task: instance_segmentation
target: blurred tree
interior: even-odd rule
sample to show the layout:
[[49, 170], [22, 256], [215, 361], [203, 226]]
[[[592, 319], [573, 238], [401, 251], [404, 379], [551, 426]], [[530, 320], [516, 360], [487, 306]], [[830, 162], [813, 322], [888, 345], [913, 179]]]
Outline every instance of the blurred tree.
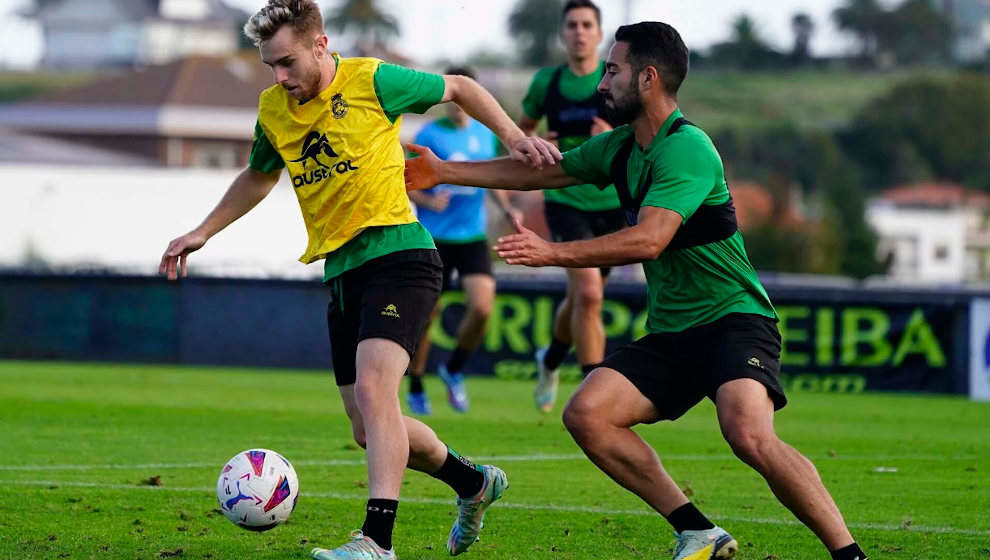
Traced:
[[949, 60], [953, 35], [953, 27], [950, 17], [945, 14], [930, 0], [905, 0], [890, 10], [885, 9], [877, 0], [847, 0], [847, 4], [834, 10], [833, 17], [839, 29], [857, 36], [861, 46], [860, 56], [865, 62], [875, 65], [883, 58], [890, 58], [891, 63], [900, 64], [939, 63]]
[[876, 64], [877, 60], [878, 40], [883, 26], [884, 10], [877, 0], [846, 0], [846, 5], [833, 10], [832, 16], [838, 28], [842, 31], [855, 35], [860, 43], [860, 57], [867, 63]]
[[741, 14], [732, 21], [732, 35], [729, 41], [712, 46], [709, 58], [711, 62], [717, 65], [750, 69], [771, 67], [781, 62], [781, 55], [768, 46], [768, 45], [759, 35], [754, 21], [747, 14]]
[[[841, 274], [861, 278], [879, 272], [880, 266], [876, 259], [876, 236], [865, 220], [864, 212], [866, 195], [862, 188], [858, 169], [844, 154], [831, 134], [827, 131], [803, 132], [787, 124], [776, 124], [745, 136], [735, 133], [721, 133], [715, 139], [732, 176], [754, 179], [767, 189], [774, 201], [774, 212], [767, 222], [746, 231], [746, 244], [755, 266], [764, 270], [824, 274]], [[795, 204], [795, 187], [808, 199], [819, 200], [821, 207], [819, 212], [802, 220]]]
[[793, 224], [779, 224], [772, 221], [767, 221], [748, 228], [744, 233], [746, 250], [752, 264], [757, 270], [762, 271], [834, 275], [839, 273], [839, 257], [841, 253], [836, 232], [818, 224], [803, 225]]
[[951, 57], [951, 46], [953, 38], [953, 26], [951, 20], [933, 5], [930, 0], [906, 0], [884, 17], [884, 23], [879, 30], [880, 49], [891, 53], [898, 65], [948, 62]]
[[383, 11], [377, 4], [376, 0], [342, 0], [339, 6], [329, 12], [325, 19], [325, 23], [329, 28], [342, 34], [350, 30], [356, 31], [360, 41], [369, 41], [380, 44], [386, 44], [399, 35], [399, 27], [397, 19]]
[[475, 67], [510, 67], [513, 63], [511, 55], [505, 52], [481, 49], [470, 53], [464, 61], [467, 65]]
[[807, 13], [797, 13], [792, 17], [791, 26], [794, 36], [794, 45], [791, 55], [792, 62], [799, 65], [807, 63], [811, 60], [810, 41], [814, 32], [815, 26], [811, 17]]
[[884, 265], [879, 261], [877, 253], [877, 234], [865, 220], [866, 194], [861, 185], [857, 168], [842, 158], [837, 166], [830, 166], [827, 171], [828, 183], [825, 193], [827, 201], [825, 222], [828, 230], [837, 234], [839, 251], [839, 269], [842, 274], [861, 279], [883, 272]]
[[562, 0], [519, 0], [515, 6], [509, 18], [509, 26], [510, 34], [519, 41], [521, 58], [524, 64], [532, 66], [547, 66], [551, 61], [552, 47], [558, 39], [558, 34], [563, 4]]
[[990, 192], [990, 116], [990, 75], [964, 74], [947, 78], [923, 77], [904, 82], [860, 110], [850, 127], [839, 135], [845, 149], [860, 165], [871, 188], [880, 189], [899, 183], [921, 180], [931, 177], [950, 180]]

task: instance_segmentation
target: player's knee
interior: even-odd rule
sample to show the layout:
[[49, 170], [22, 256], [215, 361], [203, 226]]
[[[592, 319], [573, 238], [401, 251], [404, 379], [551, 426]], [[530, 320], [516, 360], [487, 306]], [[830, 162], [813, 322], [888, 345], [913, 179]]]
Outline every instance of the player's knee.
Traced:
[[591, 403], [584, 399], [579, 395], [575, 395], [568, 403], [563, 412], [563, 422], [566, 428], [578, 444], [582, 445], [593, 437], [596, 432], [596, 420], [597, 416]]
[[487, 322], [492, 313], [493, 303], [490, 301], [475, 301], [468, 304], [467, 313], [471, 316], [474, 321], [482, 323]]
[[578, 288], [574, 294], [574, 304], [580, 312], [596, 312], [600, 310], [603, 300], [603, 295], [601, 286], [597, 284], [591, 285], [584, 285]]
[[762, 470], [768, 463], [771, 450], [778, 440], [774, 434], [752, 429], [745, 426], [734, 426], [723, 430], [726, 440], [737, 457], [744, 462], [752, 466], [758, 470]]
[[382, 385], [379, 381], [380, 377], [371, 372], [360, 372], [354, 386], [354, 393], [357, 406], [361, 414], [365, 415], [367, 411], [377, 410], [383, 403], [385, 396], [381, 389]]

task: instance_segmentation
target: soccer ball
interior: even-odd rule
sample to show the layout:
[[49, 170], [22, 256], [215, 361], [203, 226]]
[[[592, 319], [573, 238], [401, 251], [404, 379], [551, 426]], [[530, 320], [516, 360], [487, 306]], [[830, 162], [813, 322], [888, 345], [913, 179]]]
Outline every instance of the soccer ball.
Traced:
[[298, 478], [292, 466], [282, 455], [268, 449], [250, 449], [237, 454], [228, 461], [222, 470], [217, 483], [217, 495], [221, 511], [233, 523], [243, 528], [254, 531], [266, 531], [285, 521], [294, 509], [299, 495]]

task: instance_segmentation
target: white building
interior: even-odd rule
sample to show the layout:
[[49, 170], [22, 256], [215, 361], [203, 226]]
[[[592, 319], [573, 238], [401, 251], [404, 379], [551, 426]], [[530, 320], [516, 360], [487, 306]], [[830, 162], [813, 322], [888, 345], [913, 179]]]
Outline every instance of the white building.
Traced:
[[878, 258], [888, 264], [887, 275], [897, 281], [915, 283], [956, 283], [985, 280], [990, 276], [990, 196], [949, 184], [918, 184], [892, 189], [870, 202], [867, 211], [867, 220], [879, 235]]
[[43, 29], [44, 41], [43, 65], [60, 68], [86, 68], [162, 64], [191, 55], [224, 55], [238, 50], [240, 27], [249, 16], [217, 0], [58, 0], [47, 5], [35, 14]]
[[886, 274], [899, 281], [928, 283], [939, 282], [957, 283], [964, 281], [965, 271], [964, 248], [964, 217], [961, 209], [915, 208], [902, 208], [883, 200], [871, 202], [868, 208], [867, 219], [879, 235], [878, 249], [879, 259], [890, 264]]

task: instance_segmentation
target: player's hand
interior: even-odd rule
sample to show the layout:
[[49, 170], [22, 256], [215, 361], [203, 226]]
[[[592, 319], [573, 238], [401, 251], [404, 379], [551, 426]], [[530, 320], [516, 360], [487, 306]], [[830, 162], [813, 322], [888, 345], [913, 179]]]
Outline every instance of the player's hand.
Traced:
[[551, 243], [543, 239], [533, 231], [524, 227], [519, 220], [513, 220], [513, 224], [516, 230], [515, 234], [504, 236], [499, 238], [494, 248], [499, 257], [503, 258], [507, 264], [520, 265], [535, 267], [546, 266], [554, 264], [553, 259], [554, 253]]
[[449, 190], [443, 190], [442, 191], [430, 197], [426, 205], [431, 210], [435, 212], [444, 212], [449, 206], [452, 194]]
[[514, 160], [525, 163], [536, 169], [541, 169], [545, 166], [551, 166], [559, 162], [562, 158], [560, 151], [553, 143], [543, 138], [532, 136], [522, 136], [510, 145], [510, 157]]
[[414, 191], [427, 189], [439, 184], [438, 169], [442, 162], [429, 148], [413, 144], [406, 144], [407, 150], [419, 155], [419, 157], [406, 159], [405, 166], [405, 177], [406, 191]]
[[188, 254], [199, 249], [204, 246], [207, 240], [205, 236], [195, 231], [193, 231], [171, 241], [161, 259], [159, 270], [159, 274], [165, 274], [169, 280], [176, 280], [181, 272], [182, 278], [187, 275], [186, 259]]
[[613, 127], [608, 122], [601, 118], [597, 116], [593, 118], [590, 134], [593, 136], [609, 131], [613, 130]]

